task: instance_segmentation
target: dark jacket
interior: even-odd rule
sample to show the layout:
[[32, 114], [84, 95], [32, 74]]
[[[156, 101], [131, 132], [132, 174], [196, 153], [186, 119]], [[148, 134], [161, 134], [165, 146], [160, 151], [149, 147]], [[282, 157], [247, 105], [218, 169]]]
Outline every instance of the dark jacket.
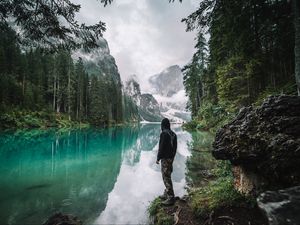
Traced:
[[167, 159], [171, 158], [173, 159], [175, 157], [177, 148], [177, 137], [175, 133], [170, 129], [170, 124], [166, 123], [165, 125], [163, 120], [162, 125], [162, 131], [160, 135], [159, 146], [159, 148], [157, 156], [157, 161], [159, 161], [161, 159]]

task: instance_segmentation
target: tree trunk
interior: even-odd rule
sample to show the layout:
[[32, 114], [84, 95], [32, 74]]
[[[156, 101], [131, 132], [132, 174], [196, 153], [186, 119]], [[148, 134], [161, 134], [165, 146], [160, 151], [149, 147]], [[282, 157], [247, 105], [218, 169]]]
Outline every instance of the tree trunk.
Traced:
[[298, 94], [300, 97], [300, 4], [299, 0], [294, 0], [293, 2], [294, 14], [295, 32], [295, 75], [297, 87]]

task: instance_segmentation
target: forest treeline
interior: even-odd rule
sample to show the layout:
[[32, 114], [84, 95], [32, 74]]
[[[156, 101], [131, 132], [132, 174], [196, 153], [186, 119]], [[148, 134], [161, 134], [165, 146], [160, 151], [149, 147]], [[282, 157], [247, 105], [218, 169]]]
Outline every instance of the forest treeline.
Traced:
[[[260, 103], [262, 99], [271, 94], [297, 94], [297, 90], [295, 78], [295, 57], [294, 53], [295, 41], [294, 16], [292, 1], [281, 0], [275, 1], [247, 0], [248, 1], [206, 0], [201, 2], [198, 9], [182, 21], [186, 22], [188, 31], [197, 29], [198, 33], [196, 45], [196, 51], [190, 63], [183, 68], [185, 88], [190, 100], [188, 106], [191, 111], [194, 122], [190, 126], [207, 129], [220, 126], [243, 106]], [[209, 35], [209, 43], [205, 41]]]
[[[38, 48], [25, 50], [21, 49], [17, 41], [15, 32], [6, 26], [1, 24], [0, 35], [0, 103], [1, 121], [2, 125], [7, 124], [7, 126], [16, 126], [23, 121], [14, 121], [23, 115], [21, 111], [32, 112], [44, 112], [45, 115], [53, 113], [63, 115], [66, 120], [74, 120], [80, 122], [86, 122], [98, 125], [102, 125], [112, 123], [120, 123], [124, 120], [124, 116], [130, 117], [130, 109], [124, 109], [124, 102], [130, 104], [128, 99], [122, 100], [121, 82], [116, 80], [110, 75], [104, 76], [101, 74], [88, 74], [81, 58], [77, 60], [73, 60], [70, 51], [63, 50], [53, 53], [48, 53]], [[35, 126], [39, 126], [39, 124], [35, 124], [35, 118], [29, 118], [29, 114], [25, 112], [28, 122]]]

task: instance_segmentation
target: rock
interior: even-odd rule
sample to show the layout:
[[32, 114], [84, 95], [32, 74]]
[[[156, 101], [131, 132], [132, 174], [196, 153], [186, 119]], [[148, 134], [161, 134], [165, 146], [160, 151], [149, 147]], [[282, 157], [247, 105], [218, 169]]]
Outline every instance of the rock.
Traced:
[[163, 118], [160, 111], [158, 102], [156, 100], [153, 96], [153, 95], [147, 93], [143, 94], [141, 94], [140, 86], [135, 77], [130, 78], [125, 84], [125, 88], [124, 90], [125, 94], [131, 98], [136, 105], [138, 109], [139, 114], [141, 118], [139, 119], [152, 122], [160, 122]]
[[[234, 165], [240, 167], [239, 171], [235, 174], [247, 178], [251, 184], [252, 190], [256, 188], [284, 188], [292, 186], [299, 185], [300, 181], [300, 96], [287, 96], [274, 96], [267, 98], [259, 108], [247, 107], [240, 110], [240, 111], [233, 121], [224, 126], [218, 130], [213, 147], [213, 155], [216, 159], [229, 160]], [[236, 182], [242, 185], [244, 182]], [[250, 189], [245, 192], [250, 192]]]
[[300, 225], [300, 186], [290, 188], [286, 189], [277, 191], [268, 191], [261, 194], [258, 198], [258, 205], [265, 213], [268, 218], [270, 225]]
[[174, 65], [167, 68], [160, 73], [152, 76], [148, 79], [152, 87], [154, 92], [153, 94], [158, 94], [166, 97], [170, 97], [172, 96], [179, 91], [184, 89], [183, 80], [183, 75], [181, 69], [178, 65]]
[[186, 95], [183, 83], [183, 74], [180, 67], [176, 64], [165, 69], [161, 72], [157, 74], [150, 77], [149, 79], [150, 89], [150, 93], [155, 97], [159, 104], [161, 114], [172, 122], [176, 122], [180, 123], [192, 120], [191, 119], [191, 114], [186, 110], [186, 106], [188, 101], [188, 97]]
[[70, 215], [59, 213], [57, 213], [53, 215], [42, 225], [83, 225], [82, 221], [81, 221], [76, 217], [72, 215]]

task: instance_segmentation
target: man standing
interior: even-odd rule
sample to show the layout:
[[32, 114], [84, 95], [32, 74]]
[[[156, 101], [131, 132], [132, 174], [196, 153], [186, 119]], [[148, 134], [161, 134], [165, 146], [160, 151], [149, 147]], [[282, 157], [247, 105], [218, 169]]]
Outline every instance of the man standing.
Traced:
[[157, 160], [156, 162], [158, 165], [160, 160], [161, 162], [161, 169], [163, 181], [166, 188], [163, 195], [159, 197], [163, 200], [163, 205], [170, 205], [174, 204], [175, 200], [175, 198], [172, 181], [171, 178], [171, 174], [173, 170], [173, 161], [176, 154], [177, 146], [177, 137], [175, 133], [170, 129], [170, 121], [166, 118], [164, 118], [161, 123], [161, 129], [162, 131], [160, 135], [159, 148], [157, 156]]

